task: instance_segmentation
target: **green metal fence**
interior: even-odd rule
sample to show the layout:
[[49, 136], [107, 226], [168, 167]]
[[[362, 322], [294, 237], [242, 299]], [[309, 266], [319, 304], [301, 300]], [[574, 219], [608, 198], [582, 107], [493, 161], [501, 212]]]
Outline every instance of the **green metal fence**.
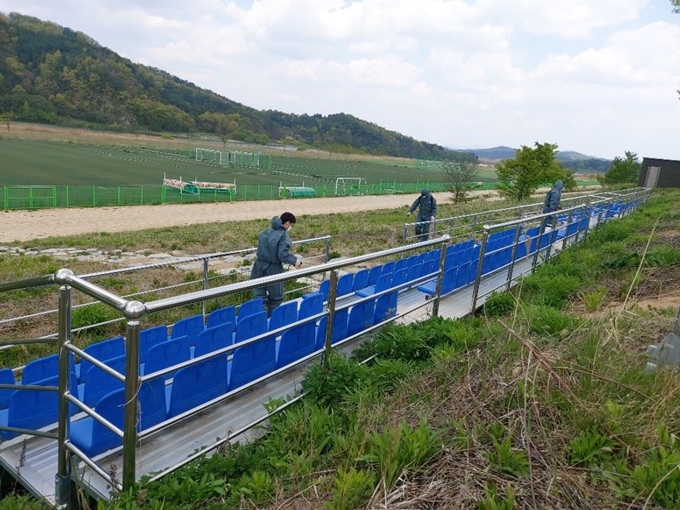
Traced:
[[[283, 199], [291, 196], [281, 192], [280, 186], [272, 185], [239, 185], [233, 193], [222, 190], [202, 190], [198, 193], [187, 193], [171, 187], [159, 185], [133, 186], [37, 186], [0, 186], [0, 210], [26, 210], [62, 208], [195, 203], [230, 202], [237, 201]], [[322, 197], [403, 194], [419, 193], [424, 186], [434, 192], [447, 192], [447, 184], [420, 181], [415, 183], [399, 183], [392, 181], [382, 181], [374, 184], [348, 185], [336, 191], [335, 185], [327, 184], [306, 187], [315, 191], [297, 197]], [[495, 187], [494, 182], [476, 183], [475, 190], [491, 190]], [[590, 186], [598, 183], [597, 181], [577, 181], [578, 186]]]
[[[28, 210], [53, 208], [93, 207], [163, 204], [224, 202], [251, 200], [268, 200], [281, 198], [279, 186], [273, 185], [245, 185], [237, 186], [235, 192], [231, 193], [220, 190], [202, 190], [198, 193], [186, 193], [172, 187], [157, 185], [145, 186], [117, 186], [111, 187], [89, 186], [2, 186], [0, 205], [1, 210]], [[446, 186], [441, 183], [420, 182], [412, 183], [381, 182], [380, 183], [357, 186], [347, 186], [337, 192], [335, 186], [330, 184], [308, 187], [314, 189], [314, 196], [321, 197], [418, 193], [424, 186], [435, 192], [446, 191]], [[488, 189], [494, 188], [491, 183]]]

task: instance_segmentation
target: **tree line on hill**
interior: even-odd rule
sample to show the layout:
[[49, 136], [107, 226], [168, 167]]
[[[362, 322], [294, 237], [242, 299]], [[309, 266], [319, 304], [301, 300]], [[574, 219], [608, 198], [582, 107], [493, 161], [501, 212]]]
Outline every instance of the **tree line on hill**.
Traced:
[[87, 35], [35, 18], [15, 13], [7, 15], [0, 13], [0, 112], [6, 119], [55, 124], [63, 123], [125, 131], [184, 132], [210, 133], [223, 138], [263, 144], [281, 141], [286, 143], [332, 150], [336, 152], [350, 152], [438, 160], [473, 161], [477, 158], [469, 152], [453, 151], [439, 145], [416, 140], [344, 113], [329, 115], [294, 115], [272, 110], [260, 111], [231, 100], [158, 69], [134, 63], [103, 47]]

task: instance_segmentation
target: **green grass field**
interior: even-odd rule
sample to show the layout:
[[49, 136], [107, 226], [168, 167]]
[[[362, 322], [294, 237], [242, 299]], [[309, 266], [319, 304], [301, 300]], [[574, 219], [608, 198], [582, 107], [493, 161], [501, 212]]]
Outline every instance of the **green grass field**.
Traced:
[[[163, 151], [117, 145], [96, 145], [65, 142], [0, 140], [0, 159], [3, 163], [0, 185], [10, 186], [21, 185], [93, 186], [160, 185], [164, 174], [171, 178], [216, 182], [235, 182], [239, 185], [257, 186], [300, 185], [316, 186], [334, 184], [337, 177], [362, 177], [370, 184], [395, 182], [400, 184], [415, 183], [444, 183], [444, 175], [435, 169], [406, 160], [402, 163], [387, 163], [369, 158], [363, 160], [329, 156], [316, 159], [301, 156], [273, 154], [271, 168], [230, 167], [196, 161], [193, 157], [193, 151]], [[485, 172], [476, 180], [483, 181], [494, 180], [490, 172]]]

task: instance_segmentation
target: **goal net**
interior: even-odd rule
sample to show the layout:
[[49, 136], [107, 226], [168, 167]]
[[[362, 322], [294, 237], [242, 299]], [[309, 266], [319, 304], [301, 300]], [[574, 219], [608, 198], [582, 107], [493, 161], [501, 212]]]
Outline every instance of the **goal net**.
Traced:
[[358, 177], [337, 177], [335, 185], [335, 195], [356, 195], [365, 194], [367, 186], [366, 179]]
[[202, 148], [196, 148], [196, 161], [206, 162], [211, 163], [215, 163], [220, 165], [225, 164], [222, 152], [217, 150]]

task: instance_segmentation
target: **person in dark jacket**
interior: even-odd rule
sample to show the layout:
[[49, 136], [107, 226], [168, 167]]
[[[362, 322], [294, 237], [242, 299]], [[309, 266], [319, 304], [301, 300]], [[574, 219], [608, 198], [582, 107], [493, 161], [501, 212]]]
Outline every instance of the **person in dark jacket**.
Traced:
[[430, 222], [435, 219], [437, 210], [437, 202], [435, 197], [431, 194], [427, 188], [423, 188], [420, 196], [418, 196], [409, 209], [407, 213], [409, 215], [418, 209], [417, 221], [415, 228], [417, 239], [418, 242], [427, 240], [429, 238]]
[[[561, 180], [557, 180], [551, 190], [546, 194], [544, 202], [543, 214], [554, 212], [558, 210], [561, 198], [561, 193], [564, 186], [563, 182]], [[544, 218], [544, 226], [552, 226], [554, 222], [554, 216], [551, 215]]]
[[[299, 268], [303, 262], [289, 252], [293, 242], [287, 233], [296, 221], [295, 216], [289, 212], [285, 212], [279, 216], [275, 216], [271, 221], [271, 227], [259, 233], [256, 260], [251, 271], [251, 279], [279, 274], [284, 272], [283, 264], [289, 264]], [[279, 283], [268, 285], [254, 289], [254, 298], [262, 297], [270, 317], [271, 312], [283, 302], [284, 290], [284, 283]]]

